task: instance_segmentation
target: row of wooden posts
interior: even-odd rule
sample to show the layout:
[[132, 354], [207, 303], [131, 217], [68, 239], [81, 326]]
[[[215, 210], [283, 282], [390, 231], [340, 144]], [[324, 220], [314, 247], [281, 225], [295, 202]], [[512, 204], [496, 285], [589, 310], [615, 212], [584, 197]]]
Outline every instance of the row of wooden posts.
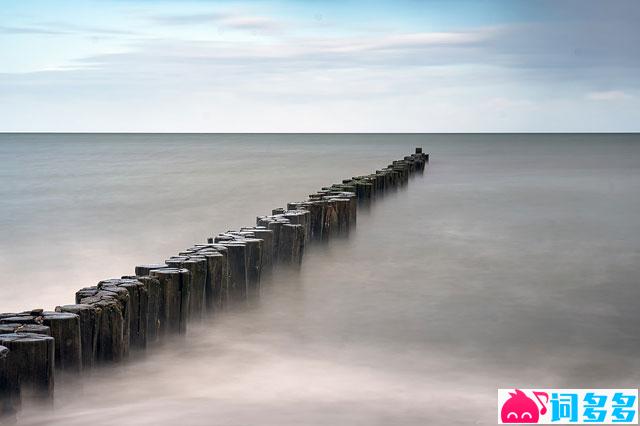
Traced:
[[57, 306], [54, 312], [36, 309], [19, 313], [0, 314], [0, 417], [15, 416], [24, 401], [52, 403], [55, 377], [77, 376], [97, 366], [123, 362], [132, 351], [143, 351], [170, 335], [185, 334], [188, 322], [201, 321], [235, 304], [246, 302], [259, 297], [261, 277], [275, 266], [286, 265], [295, 267], [301, 264], [305, 248], [312, 242], [348, 236], [356, 224], [358, 205], [372, 202], [386, 192], [406, 185], [411, 174], [423, 172], [430, 157], [417, 147], [415, 154], [405, 157], [370, 175], [354, 177], [322, 189], [305, 201], [287, 203], [286, 208], [274, 209], [271, 215], [257, 217], [256, 225], [220, 234], [184, 250], [160, 264], [135, 266], [134, 275], [101, 281], [97, 285], [77, 290], [74, 304]]

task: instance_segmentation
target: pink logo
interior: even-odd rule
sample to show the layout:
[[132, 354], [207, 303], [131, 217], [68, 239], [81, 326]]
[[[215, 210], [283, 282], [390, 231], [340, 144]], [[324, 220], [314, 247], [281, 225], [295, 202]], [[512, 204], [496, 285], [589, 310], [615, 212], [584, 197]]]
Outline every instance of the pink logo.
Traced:
[[[533, 392], [534, 396], [540, 404], [541, 408], [539, 409], [537, 404], [523, 392], [519, 389], [515, 389], [515, 393], [509, 392], [510, 397], [503, 405], [501, 411], [501, 419], [503, 423], [538, 423], [540, 414], [544, 415], [547, 411], [545, 404], [548, 403], [549, 398], [547, 393], [543, 392]], [[545, 396], [544, 404], [539, 397]]]

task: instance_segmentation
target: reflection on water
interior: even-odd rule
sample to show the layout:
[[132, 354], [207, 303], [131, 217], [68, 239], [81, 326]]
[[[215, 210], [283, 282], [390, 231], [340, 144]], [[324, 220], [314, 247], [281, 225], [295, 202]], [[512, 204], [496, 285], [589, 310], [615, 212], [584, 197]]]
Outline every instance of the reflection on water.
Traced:
[[0, 137], [1, 216], [0, 311], [69, 303], [76, 288], [130, 272], [134, 264], [160, 260], [214, 233], [254, 222], [254, 217], [341, 178], [370, 171], [420, 145], [433, 154], [430, 171], [358, 217], [358, 231], [349, 238], [308, 252], [301, 272], [279, 271], [266, 286], [260, 304], [246, 311], [230, 313], [122, 367], [101, 370], [79, 383], [59, 386], [55, 411], [26, 410], [20, 424], [78, 425], [83, 424], [287, 425], [496, 424], [497, 387], [636, 387], [640, 380], [638, 353], [640, 229], [637, 217], [640, 206], [640, 142], [637, 136], [414, 135], [100, 136], [100, 143], [91, 143], [95, 136], [30, 136], [36, 142], [17, 144], [6, 134]]

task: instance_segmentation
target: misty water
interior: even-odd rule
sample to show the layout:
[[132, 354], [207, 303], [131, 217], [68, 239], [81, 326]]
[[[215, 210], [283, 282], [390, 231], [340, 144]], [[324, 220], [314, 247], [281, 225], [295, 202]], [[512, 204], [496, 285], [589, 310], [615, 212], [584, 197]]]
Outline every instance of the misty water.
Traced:
[[58, 385], [54, 409], [24, 409], [19, 424], [78, 425], [415, 425], [496, 424], [498, 387], [629, 388], [640, 384], [640, 137], [636, 135], [540, 135], [0, 135], [0, 311], [16, 311], [72, 303], [75, 289], [133, 272], [134, 265], [160, 261], [216, 233], [256, 223], [254, 218], [346, 177], [370, 172], [422, 146], [433, 158], [424, 176], [413, 178], [406, 189], [386, 196], [367, 211], [359, 211], [357, 231], [348, 238], [308, 249], [301, 271], [278, 271], [264, 286], [261, 301], [251, 308], [222, 315], [122, 366], [98, 370], [79, 382]]

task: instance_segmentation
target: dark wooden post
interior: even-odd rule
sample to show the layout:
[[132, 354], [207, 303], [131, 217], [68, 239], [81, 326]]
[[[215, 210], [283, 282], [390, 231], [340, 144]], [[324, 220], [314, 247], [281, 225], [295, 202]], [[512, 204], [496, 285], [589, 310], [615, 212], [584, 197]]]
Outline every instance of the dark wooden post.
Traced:
[[157, 269], [162, 269], [167, 267], [167, 265], [165, 264], [147, 264], [143, 265], [139, 265], [135, 267], [135, 275], [138, 276], [150, 276], [150, 272]]
[[[84, 304], [89, 305], [95, 308], [97, 325], [96, 362], [121, 362], [125, 356], [124, 332], [125, 324], [122, 306], [120, 302], [109, 293], [96, 291], [93, 295], [88, 295], [81, 297], [78, 304]], [[84, 289], [79, 292], [80, 295], [89, 293]]]
[[0, 346], [0, 425], [5, 421], [9, 424], [17, 422], [15, 416], [21, 405], [20, 398], [20, 384], [18, 372], [16, 368], [9, 364], [8, 356], [10, 351], [6, 346]]
[[48, 326], [37, 324], [31, 324], [9, 323], [0, 323], [0, 334], [24, 333], [43, 334], [41, 335], [51, 336], [50, 328]]
[[189, 270], [190, 274], [190, 292], [189, 299], [188, 320], [200, 321], [204, 318], [205, 296], [207, 277], [207, 260], [202, 257], [179, 257], [170, 258], [165, 262], [168, 266], [179, 269], [182, 268]]
[[147, 295], [147, 323], [146, 330], [147, 344], [149, 344], [157, 341], [158, 337], [159, 321], [159, 314], [161, 299], [161, 288], [159, 280], [149, 276], [122, 276], [126, 279], [136, 279], [144, 285]]
[[224, 264], [226, 261], [226, 255], [212, 248], [210, 249], [204, 249], [196, 252], [200, 256], [204, 257], [207, 262], [207, 273], [205, 285], [205, 309], [208, 314], [215, 314], [223, 309], [225, 297], [223, 293], [226, 289], [223, 290], [223, 284]]
[[306, 202], [306, 209], [309, 210], [310, 214], [309, 218], [310, 222], [310, 240], [316, 241], [320, 241], [324, 239], [323, 231], [325, 210], [325, 205], [320, 200]]
[[254, 227], [245, 227], [241, 228], [241, 231], [248, 231], [252, 233], [254, 237], [263, 240], [262, 249], [262, 272], [269, 272], [273, 265], [274, 237], [274, 231], [270, 230], [263, 226], [258, 226]]
[[56, 307], [56, 312], [70, 313], [78, 315], [80, 323], [80, 331], [82, 355], [82, 364], [84, 370], [88, 370], [94, 367], [96, 359], [98, 339], [98, 318], [97, 309], [93, 306], [86, 304], [75, 304], [73, 305], [65, 305]]
[[295, 266], [299, 266], [302, 259], [304, 247], [304, 230], [302, 225], [294, 224], [285, 224], [282, 228], [282, 234], [280, 240], [279, 254], [281, 263]]
[[123, 337], [124, 355], [126, 358], [129, 354], [131, 339], [131, 303], [128, 290], [124, 288], [114, 285], [114, 281], [110, 280], [98, 282], [99, 292], [107, 295], [115, 299], [120, 304], [123, 318]]
[[43, 324], [49, 327], [51, 332], [51, 336], [55, 339], [55, 367], [60, 370], [69, 373], [79, 374], [82, 369], [82, 354], [81, 343], [80, 320], [78, 315], [71, 313], [45, 312], [42, 318]]
[[225, 241], [218, 243], [227, 248], [229, 267], [229, 291], [230, 299], [234, 301], [246, 301], [248, 293], [247, 274], [247, 245], [244, 243], [236, 241]]
[[18, 333], [0, 335], [0, 346], [6, 347], [9, 351], [5, 360], [8, 370], [8, 374], [14, 381], [17, 376], [20, 384], [8, 384], [12, 388], [19, 387], [22, 398], [32, 398], [39, 401], [51, 402], [54, 394], [54, 384], [55, 344], [54, 338], [38, 334]]
[[160, 312], [160, 336], [163, 337], [170, 333], [185, 334], [187, 329], [187, 322], [189, 306], [190, 278], [190, 272], [186, 269], [166, 268], [162, 269], [151, 270], [151, 275], [160, 281], [162, 292], [162, 300]]

